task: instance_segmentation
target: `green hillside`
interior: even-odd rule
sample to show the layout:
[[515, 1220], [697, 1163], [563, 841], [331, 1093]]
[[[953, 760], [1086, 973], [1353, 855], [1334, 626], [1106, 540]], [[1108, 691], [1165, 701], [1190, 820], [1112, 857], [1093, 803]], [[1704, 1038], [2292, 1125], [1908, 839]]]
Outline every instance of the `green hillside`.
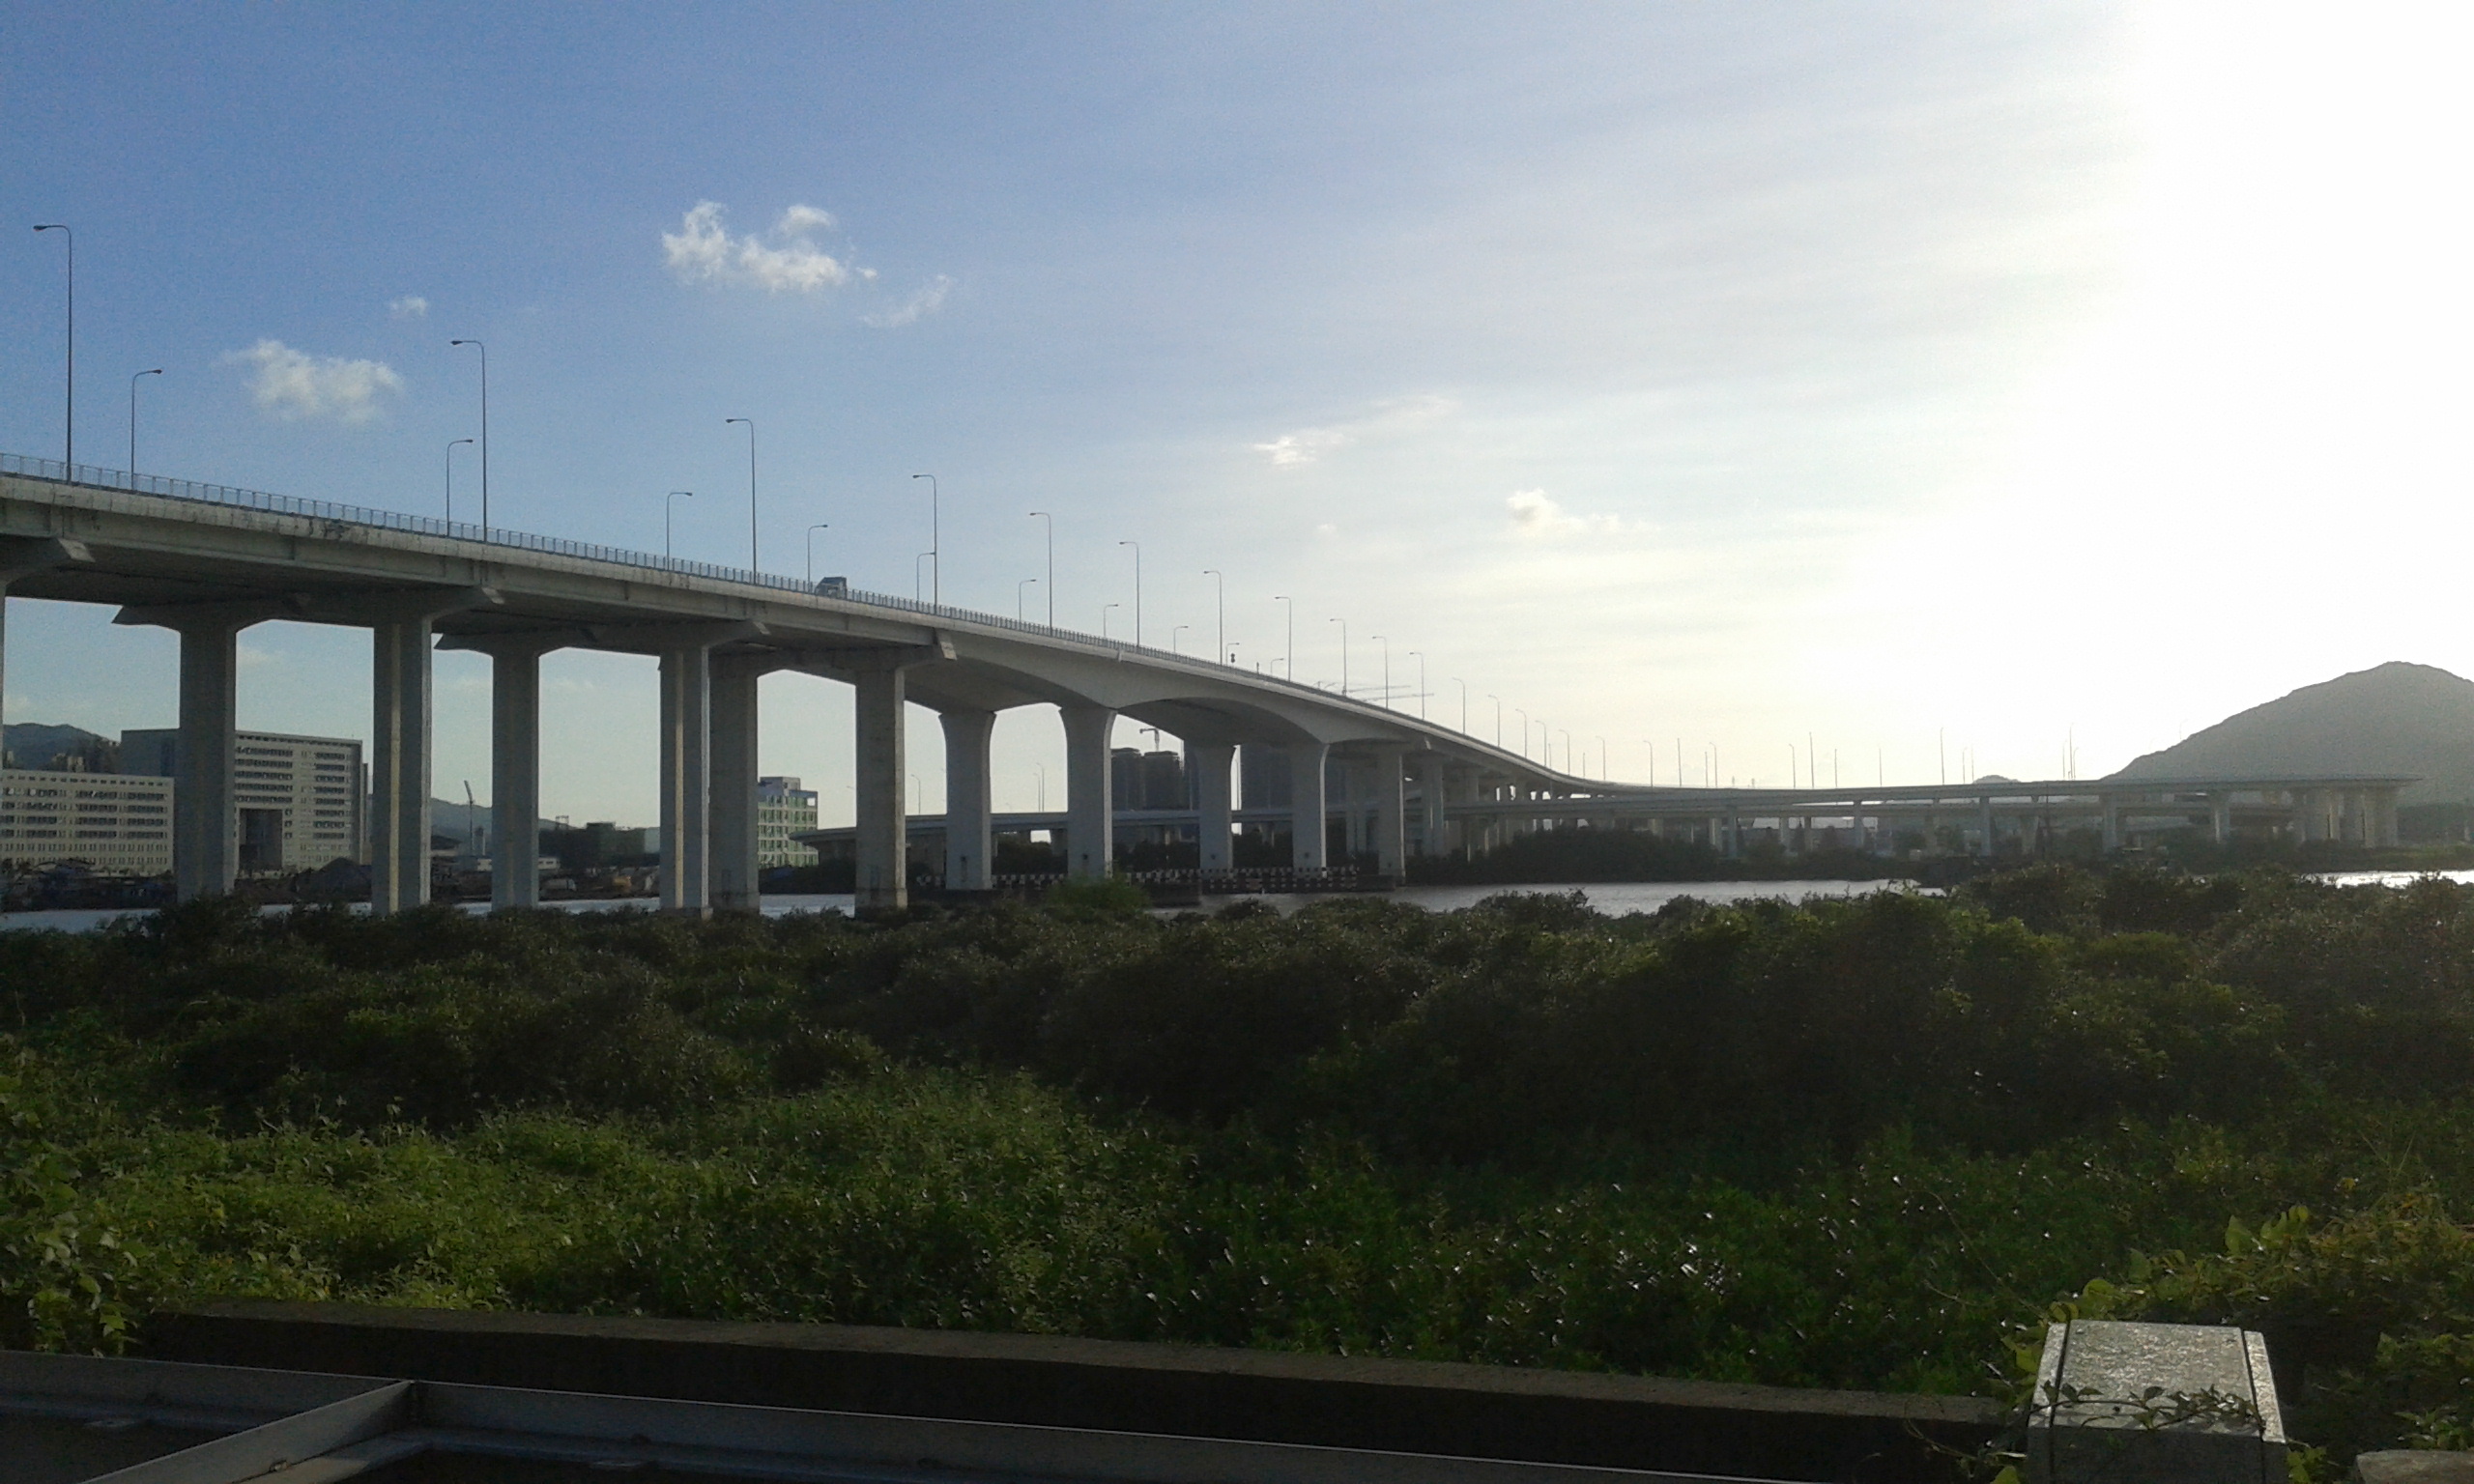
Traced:
[[2404, 806], [2460, 802], [2474, 796], [2474, 682], [2434, 667], [2393, 662], [2298, 690], [2228, 718], [2166, 749], [2140, 756], [2114, 776], [2118, 779], [2342, 773], [2408, 775], [2420, 779], [2401, 797]]

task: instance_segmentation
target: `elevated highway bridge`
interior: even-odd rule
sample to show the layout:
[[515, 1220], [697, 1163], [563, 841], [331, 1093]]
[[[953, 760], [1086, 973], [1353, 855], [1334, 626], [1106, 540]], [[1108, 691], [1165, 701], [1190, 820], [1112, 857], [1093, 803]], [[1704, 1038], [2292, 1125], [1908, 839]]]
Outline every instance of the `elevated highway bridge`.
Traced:
[[[434, 648], [475, 650], [492, 660], [494, 902], [516, 907], [538, 899], [540, 656], [566, 647], [644, 654], [659, 660], [662, 904], [683, 912], [756, 905], [758, 678], [774, 671], [808, 674], [853, 688], [856, 898], [863, 912], [906, 903], [906, 704], [936, 712], [945, 737], [947, 812], [940, 821], [948, 888], [986, 887], [993, 843], [988, 748], [995, 714], [1018, 706], [1055, 705], [1066, 736], [1068, 807], [1062, 820], [1070, 874], [1105, 874], [1113, 850], [1110, 730], [1121, 714], [1179, 738], [1198, 785], [1193, 813], [1205, 871], [1229, 867], [1235, 748], [1272, 748], [1286, 756], [1292, 820], [1331, 815], [1327, 778], [1348, 779], [1350, 836], [1396, 878], [1410, 852], [1473, 848], [1544, 822], [1696, 830], [1732, 854], [1759, 819], [1876, 823], [1973, 808], [1990, 850], [1999, 820], [2083, 798], [2116, 825], [2161, 785], [2057, 783], [1850, 791], [1679, 789], [1581, 779], [1391, 707], [1205, 659], [964, 610], [763, 573], [324, 501], [0, 454], [0, 594], [113, 605], [120, 623], [170, 628], [180, 639], [174, 870], [182, 899], [231, 889], [240, 864], [234, 794], [238, 634], [278, 618], [372, 630], [372, 911], [402, 911], [428, 895]], [[2310, 838], [2393, 839], [2398, 778], [2174, 784], [2229, 821], [2233, 811], [2268, 809]], [[1293, 868], [1326, 869], [1326, 831], [1291, 828]]]

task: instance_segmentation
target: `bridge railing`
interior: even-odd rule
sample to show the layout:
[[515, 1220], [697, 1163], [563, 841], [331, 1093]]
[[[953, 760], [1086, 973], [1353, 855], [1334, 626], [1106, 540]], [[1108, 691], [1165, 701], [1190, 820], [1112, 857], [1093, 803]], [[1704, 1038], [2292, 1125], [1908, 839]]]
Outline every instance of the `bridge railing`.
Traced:
[[267, 511], [623, 565], [804, 595], [828, 597], [932, 617], [940, 617], [1046, 637], [1090, 642], [1164, 659], [1213, 666], [1327, 698], [1335, 693], [1277, 676], [1245, 671], [1215, 657], [1191, 655], [978, 611], [731, 566], [432, 517], [129, 471], [0, 452], [0, 473], [46, 481], [117, 490], [149, 497]]

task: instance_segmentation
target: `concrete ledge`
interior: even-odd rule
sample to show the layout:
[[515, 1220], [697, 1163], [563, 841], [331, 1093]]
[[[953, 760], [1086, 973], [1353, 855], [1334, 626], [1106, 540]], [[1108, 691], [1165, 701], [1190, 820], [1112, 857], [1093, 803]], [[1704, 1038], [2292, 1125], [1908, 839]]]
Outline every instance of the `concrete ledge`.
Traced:
[[1983, 1399], [1783, 1388], [1623, 1376], [1035, 1336], [841, 1326], [731, 1323], [255, 1302], [215, 1304], [156, 1315], [146, 1327], [150, 1355], [159, 1358], [661, 1398], [1155, 1433], [1794, 1480], [1912, 1481], [1950, 1477], [1948, 1467], [1924, 1441], [1971, 1451], [1996, 1434], [1999, 1408]]
[[2359, 1484], [2474, 1484], [2474, 1452], [2387, 1450], [2359, 1454], [2350, 1476]]

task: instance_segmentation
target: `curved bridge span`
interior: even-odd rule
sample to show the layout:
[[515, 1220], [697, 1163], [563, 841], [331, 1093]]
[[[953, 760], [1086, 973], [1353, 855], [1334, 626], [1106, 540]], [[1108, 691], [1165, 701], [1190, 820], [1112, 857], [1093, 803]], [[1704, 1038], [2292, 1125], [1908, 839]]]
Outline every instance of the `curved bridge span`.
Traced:
[[[1329, 761], [1372, 778], [1373, 843], [1385, 875], [1398, 876], [1410, 840], [1407, 785], [1417, 782], [1419, 842], [1438, 848], [1451, 807], [1648, 790], [1575, 778], [1390, 707], [1214, 662], [988, 614], [746, 571], [390, 512], [0, 455], [0, 594], [116, 605], [120, 623], [167, 627], [180, 635], [179, 757], [174, 810], [175, 878], [183, 899], [232, 888], [239, 866], [234, 797], [237, 634], [275, 618], [372, 629], [372, 910], [399, 911], [427, 898], [433, 648], [477, 650], [493, 661], [494, 897], [499, 905], [529, 905], [537, 896], [539, 657], [563, 647], [644, 653], [660, 661], [662, 904], [679, 911], [756, 904], [758, 677], [791, 671], [851, 685], [855, 693], [857, 899], [863, 911], [905, 904], [906, 702], [938, 713], [947, 756], [946, 875], [949, 888], [985, 887], [992, 850], [989, 742], [995, 714], [1018, 706], [1055, 705], [1063, 718], [1068, 762], [1067, 853], [1072, 874], [1105, 874], [1112, 847], [1109, 731], [1120, 714], [1181, 738], [1195, 775], [1203, 870], [1228, 867], [1232, 752], [1239, 744], [1285, 751], [1296, 818], [1323, 818]], [[1325, 868], [1323, 829], [1292, 829], [1296, 869]]]

